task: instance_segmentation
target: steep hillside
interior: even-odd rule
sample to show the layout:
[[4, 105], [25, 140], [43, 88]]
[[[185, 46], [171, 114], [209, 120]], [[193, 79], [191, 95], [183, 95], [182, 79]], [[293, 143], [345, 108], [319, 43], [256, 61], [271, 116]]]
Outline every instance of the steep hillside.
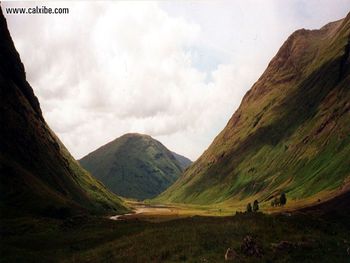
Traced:
[[272, 60], [263, 74], [243, 98], [240, 106], [229, 121], [226, 126], [200, 158], [166, 191], [157, 198], [158, 201], [206, 204], [257, 199], [264, 202], [284, 191], [290, 200], [304, 199], [306, 203], [313, 202], [319, 198], [323, 200], [348, 190], [350, 178], [350, 78], [349, 74], [350, 26], [350, 14], [344, 19], [330, 23], [318, 30], [298, 30], [289, 37]]
[[117, 211], [121, 212], [127, 210], [118, 197], [111, 193], [99, 182], [83, 169], [79, 165], [72, 157], [64, 146], [50, 129], [43, 118], [39, 103], [26, 79], [24, 67], [11, 39], [4, 16], [0, 9], [0, 109], [1, 113], [0, 124], [0, 202], [1, 216], [22, 215], [27, 213], [58, 217], [63, 217], [74, 213], [87, 212], [100, 213], [110, 211]]
[[82, 166], [93, 174], [96, 178], [100, 180], [111, 190], [121, 196], [142, 199], [150, 198], [154, 197], [163, 191], [177, 179], [182, 172], [181, 166], [172, 153], [163, 145], [158, 141], [147, 135], [135, 134], [126, 134], [92, 152], [80, 160]]
[[182, 169], [183, 170], [184, 170], [192, 164], [192, 161], [186, 157], [185, 157], [174, 152], [172, 152], [172, 153], [176, 159], [179, 163]]

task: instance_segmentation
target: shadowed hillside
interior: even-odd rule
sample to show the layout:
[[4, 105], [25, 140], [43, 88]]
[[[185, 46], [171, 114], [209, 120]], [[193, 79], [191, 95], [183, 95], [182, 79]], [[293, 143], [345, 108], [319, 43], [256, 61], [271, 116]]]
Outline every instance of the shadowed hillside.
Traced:
[[192, 164], [192, 161], [189, 159], [185, 157], [174, 152], [172, 152], [172, 153], [176, 159], [179, 163], [182, 169], [183, 170], [184, 170]]
[[0, 173], [1, 217], [27, 213], [58, 217], [63, 217], [82, 212], [90, 212], [99, 213], [111, 211], [127, 211], [119, 198], [110, 192], [99, 182], [83, 169], [79, 165], [73, 158], [64, 146], [50, 129], [43, 118], [39, 103], [26, 79], [24, 67], [11, 39], [4, 16], [0, 9], [0, 109], [1, 113], [0, 124]]

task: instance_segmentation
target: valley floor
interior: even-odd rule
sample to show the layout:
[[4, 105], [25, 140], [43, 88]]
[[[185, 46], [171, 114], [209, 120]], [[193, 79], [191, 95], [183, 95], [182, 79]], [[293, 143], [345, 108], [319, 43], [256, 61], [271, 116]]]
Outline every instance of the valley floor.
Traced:
[[[350, 256], [348, 250], [350, 246], [350, 217], [348, 213], [332, 213], [321, 215], [315, 214], [294, 213], [290, 215], [245, 214], [241, 213], [234, 216], [189, 216], [191, 209], [171, 206], [146, 206], [136, 202], [135, 207], [143, 211], [126, 217], [125, 220], [113, 220], [106, 218], [80, 216], [63, 220], [58, 220], [46, 218], [31, 218], [1, 219], [1, 227], [0, 262], [224, 262], [225, 251], [230, 247], [237, 252], [237, 262], [350, 262]], [[249, 255], [242, 247], [247, 236], [252, 237], [260, 255]]]
[[128, 206], [134, 209], [132, 213], [118, 215], [114, 215], [108, 218], [115, 220], [141, 220], [153, 222], [160, 222], [165, 221], [196, 216], [225, 216], [232, 215], [232, 210], [229, 208], [221, 208], [214, 206], [202, 206], [179, 204], [153, 204], [141, 202], [126, 200]]

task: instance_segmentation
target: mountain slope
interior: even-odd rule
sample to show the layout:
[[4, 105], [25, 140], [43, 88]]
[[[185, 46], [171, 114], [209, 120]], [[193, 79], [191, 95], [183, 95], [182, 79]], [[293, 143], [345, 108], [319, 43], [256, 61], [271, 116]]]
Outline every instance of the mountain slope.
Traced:
[[184, 170], [192, 164], [192, 161], [186, 157], [185, 157], [174, 152], [172, 152], [172, 153], [176, 159], [179, 163], [182, 169], [183, 170]]
[[285, 191], [290, 201], [301, 199], [313, 203], [316, 197], [327, 198], [348, 190], [350, 176], [350, 90], [349, 61], [350, 39], [350, 14], [344, 19], [330, 23], [319, 30], [298, 30], [289, 37], [272, 60], [263, 74], [244, 97], [239, 107], [222, 131], [198, 160], [167, 190], [158, 197], [157, 201], [206, 204], [237, 201], [256, 198], [260, 201], [266, 201]]
[[99, 182], [79, 166], [64, 146], [50, 129], [43, 118], [39, 103], [26, 79], [24, 67], [11, 39], [4, 16], [0, 9], [0, 109], [1, 113], [0, 124], [0, 200], [1, 217], [22, 214], [36, 214], [61, 217], [76, 213], [85, 212], [99, 213], [109, 211], [117, 211], [122, 212], [127, 210], [118, 197], [111, 193]]
[[149, 136], [135, 133], [126, 134], [103, 146], [81, 159], [80, 162], [82, 166], [93, 174], [96, 178], [100, 180], [115, 193], [122, 196], [140, 199], [152, 198], [162, 192], [178, 178], [182, 172], [181, 166], [172, 153], [163, 145], [158, 141]]

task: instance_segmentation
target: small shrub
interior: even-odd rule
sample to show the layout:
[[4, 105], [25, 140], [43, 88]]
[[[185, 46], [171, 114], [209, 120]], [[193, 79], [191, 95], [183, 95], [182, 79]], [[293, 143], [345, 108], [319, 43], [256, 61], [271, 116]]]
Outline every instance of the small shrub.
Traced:
[[280, 205], [284, 206], [286, 204], [287, 200], [285, 193], [283, 192], [280, 197]]
[[246, 208], [246, 212], [250, 213], [251, 211], [252, 213], [252, 208], [251, 203], [248, 203]]
[[253, 212], [257, 212], [259, 209], [259, 203], [256, 199], [253, 204]]

